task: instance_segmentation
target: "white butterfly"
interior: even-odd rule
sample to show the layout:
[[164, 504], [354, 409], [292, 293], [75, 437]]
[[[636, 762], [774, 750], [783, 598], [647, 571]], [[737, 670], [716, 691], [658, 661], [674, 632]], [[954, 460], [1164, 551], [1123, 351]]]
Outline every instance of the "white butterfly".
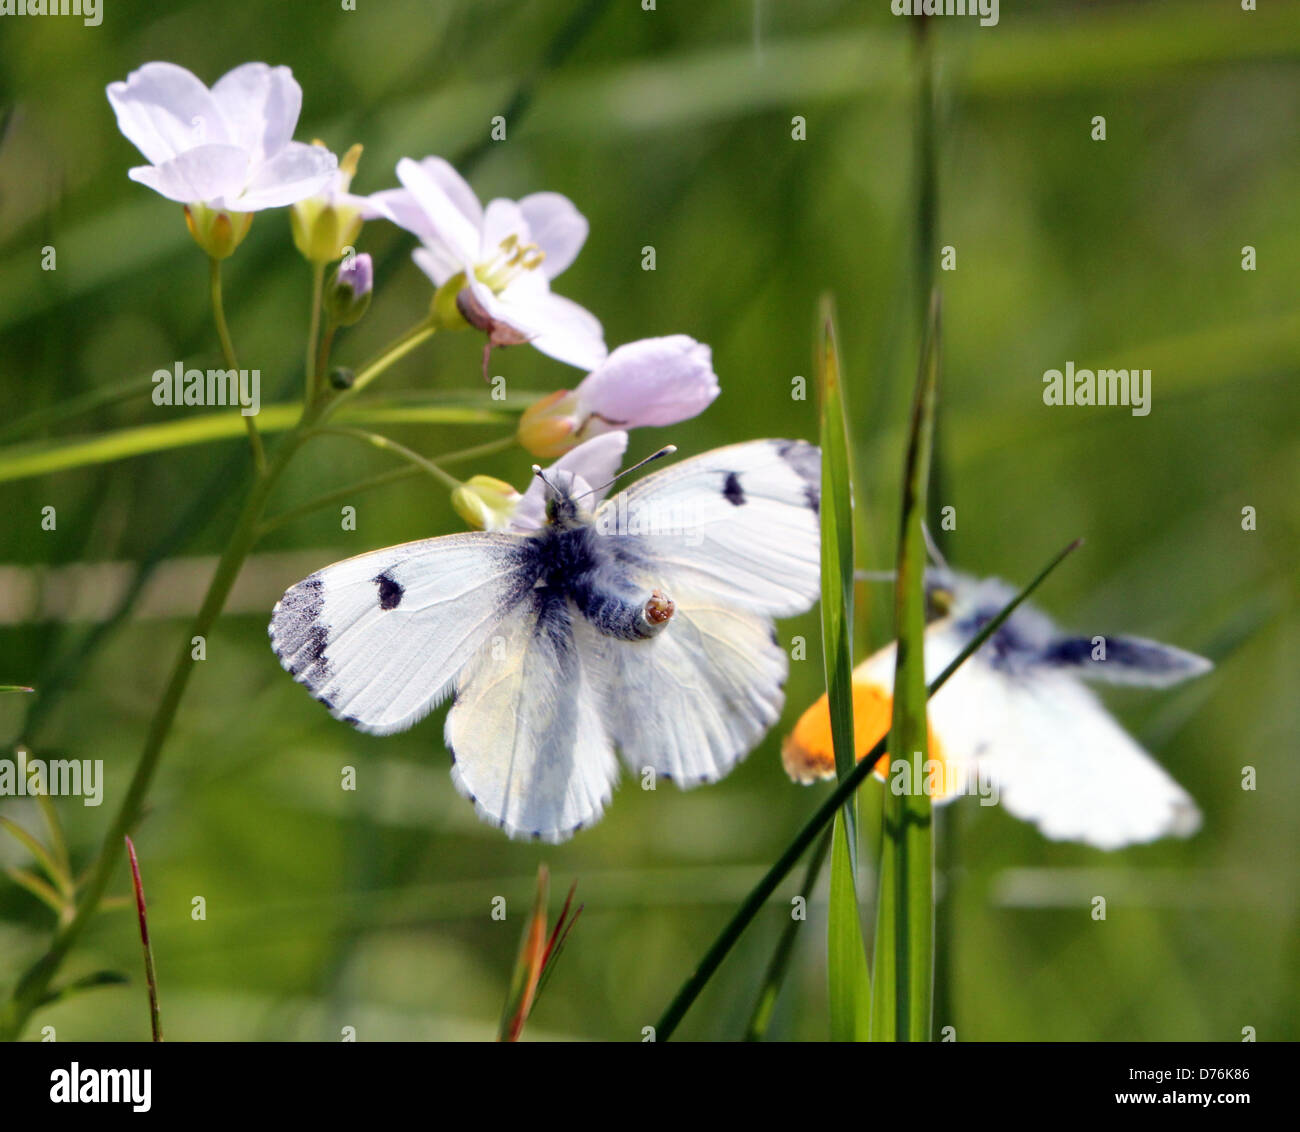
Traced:
[[[1200, 813], [1190, 796], [1117, 723], [1081, 679], [1165, 688], [1210, 670], [1210, 661], [1172, 646], [1135, 637], [1070, 637], [1059, 632], [1045, 615], [1023, 604], [948, 680], [928, 704], [931, 757], [937, 764], [935, 802], [946, 802], [982, 784], [992, 785], [1007, 812], [1034, 823], [1045, 836], [1112, 849], [1169, 835], [1188, 836], [1200, 827]], [[1015, 591], [996, 579], [978, 580], [942, 569], [927, 575], [927, 596], [936, 619], [926, 628], [925, 677], [932, 682], [976, 634], [1015, 596]], [[862, 758], [890, 728], [896, 647], [891, 644], [864, 661], [853, 671], [855, 743]], [[835, 775], [825, 696], [806, 711], [783, 746], [783, 760], [790, 776], [801, 783]]]
[[[635, 774], [651, 769], [685, 787], [720, 778], [758, 743], [780, 715], [788, 658], [776, 640], [771, 619], [805, 612], [819, 597], [819, 450], [803, 441], [761, 440], [718, 449], [651, 475], [589, 511], [600, 495], [560, 461], [521, 512], [537, 529], [449, 535], [368, 553], [327, 567], [290, 589], [276, 606], [270, 626], [272, 644], [284, 667], [336, 716], [369, 733], [388, 734], [411, 726], [454, 690], [455, 700], [444, 727], [455, 784], [485, 819], [513, 835], [559, 841], [599, 819], [618, 774], [616, 747]], [[609, 434], [587, 443], [623, 450]], [[528, 507], [544, 500], [544, 518]]]

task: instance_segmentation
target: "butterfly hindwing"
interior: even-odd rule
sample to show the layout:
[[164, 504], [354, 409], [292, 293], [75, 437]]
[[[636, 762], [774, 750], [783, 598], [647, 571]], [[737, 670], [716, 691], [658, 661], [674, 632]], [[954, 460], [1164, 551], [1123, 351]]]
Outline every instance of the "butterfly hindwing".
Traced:
[[320, 570], [286, 592], [274, 611], [269, 630], [274, 650], [286, 669], [336, 716], [369, 733], [386, 734], [403, 729], [424, 716], [445, 696], [456, 674], [498, 624], [532, 587], [520, 536], [505, 534], [472, 533], [418, 541], [357, 556]]
[[559, 842], [600, 817], [619, 772], [605, 727], [602, 705], [575, 641], [575, 610], [564, 598], [541, 588], [535, 590], [492, 632], [457, 680], [456, 699], [446, 721], [445, 738], [454, 758], [453, 779], [458, 789], [474, 801], [480, 815], [512, 836]]
[[785, 652], [775, 641], [771, 621], [758, 614], [680, 589], [673, 594], [677, 607], [668, 630], [649, 640], [632, 642], [611, 639], [583, 625], [578, 636], [584, 664], [597, 675], [607, 727], [630, 771], [639, 776], [648, 768], [684, 787], [719, 780], [762, 739], [779, 717], [784, 702], [783, 685], [789, 667]]

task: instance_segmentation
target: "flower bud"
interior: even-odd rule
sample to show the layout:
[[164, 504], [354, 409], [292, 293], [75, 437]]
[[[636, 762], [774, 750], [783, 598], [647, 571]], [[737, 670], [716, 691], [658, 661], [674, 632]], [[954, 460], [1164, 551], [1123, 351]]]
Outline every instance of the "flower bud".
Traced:
[[553, 458], [562, 455], [576, 445], [579, 439], [576, 434], [580, 422], [577, 416], [578, 402], [577, 395], [567, 390], [558, 390], [535, 403], [522, 414], [517, 433], [518, 442], [533, 455], [543, 458]]
[[326, 313], [335, 325], [346, 327], [352, 325], [364, 315], [370, 303], [373, 281], [373, 265], [369, 253], [363, 253], [346, 258], [336, 269], [325, 291], [324, 302]]
[[522, 497], [510, 484], [490, 476], [476, 475], [452, 491], [452, 503], [458, 514], [473, 527], [485, 530], [500, 530], [506, 526], [516, 510]]
[[184, 206], [187, 227], [195, 241], [212, 259], [223, 260], [229, 257], [247, 235], [253, 219], [253, 214], [213, 209], [202, 203], [192, 203]]
[[364, 220], [373, 213], [362, 198], [352, 197], [348, 191], [362, 151], [361, 145], [353, 145], [339, 164], [334, 185], [323, 192], [293, 204], [290, 209], [291, 228], [295, 245], [305, 258], [315, 264], [327, 264], [343, 257], [347, 249], [355, 245]]

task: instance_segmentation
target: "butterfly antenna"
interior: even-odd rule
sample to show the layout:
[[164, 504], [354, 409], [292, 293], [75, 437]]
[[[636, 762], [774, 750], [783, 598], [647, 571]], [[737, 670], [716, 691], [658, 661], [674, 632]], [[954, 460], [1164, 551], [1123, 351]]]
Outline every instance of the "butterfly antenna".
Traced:
[[619, 472], [606, 483], [598, 487], [592, 488], [587, 492], [582, 495], [593, 494], [607, 489], [620, 478], [645, 466], [663, 457], [674, 454], [677, 450], [676, 445], [667, 445], [639, 462]]
[[950, 570], [948, 564], [939, 549], [927, 525], [922, 521], [921, 527], [928, 552], [935, 565], [946, 571]]
[[561, 494], [552, 482], [546, 478], [544, 470], [537, 464], [532, 464], [532, 471], [535, 476], [542, 481], [545, 486], [550, 489], [551, 492], [557, 496]]

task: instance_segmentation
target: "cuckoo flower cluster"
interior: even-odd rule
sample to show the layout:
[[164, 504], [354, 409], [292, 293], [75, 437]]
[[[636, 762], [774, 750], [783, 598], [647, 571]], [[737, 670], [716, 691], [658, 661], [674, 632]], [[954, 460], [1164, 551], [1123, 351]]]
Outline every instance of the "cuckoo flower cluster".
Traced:
[[[579, 382], [540, 399], [523, 413], [515, 438], [522, 447], [591, 483], [601, 484], [615, 472], [627, 443], [626, 429], [671, 425], [701, 413], [720, 392], [708, 347], [683, 334], [643, 339], [608, 350], [600, 321], [584, 307], [552, 290], [552, 284], [577, 257], [588, 235], [588, 222], [568, 198], [552, 191], [483, 203], [452, 165], [440, 157], [402, 158], [395, 167], [398, 186], [364, 196], [351, 191], [362, 149], [354, 144], [340, 160], [323, 143], [294, 141], [303, 95], [289, 68], [253, 62], [236, 67], [209, 88], [188, 70], [171, 63], [151, 62], [106, 89], [121, 130], [148, 162], [130, 170], [129, 177], [183, 206], [189, 231], [217, 269], [248, 235], [255, 212], [287, 207], [295, 247], [319, 273], [341, 260], [319, 296], [329, 342], [334, 329], [350, 325], [365, 315], [374, 282], [372, 260], [354, 247], [365, 221], [386, 220], [417, 237], [413, 260], [434, 287], [426, 331], [473, 330], [484, 335], [484, 374], [490, 349], [525, 344], [586, 374]], [[541, 522], [541, 495], [536, 481], [523, 495], [492, 477], [475, 476], [454, 488], [455, 507], [471, 524], [491, 528], [526, 529]], [[342, 390], [321, 382], [320, 396], [338, 396]]]

